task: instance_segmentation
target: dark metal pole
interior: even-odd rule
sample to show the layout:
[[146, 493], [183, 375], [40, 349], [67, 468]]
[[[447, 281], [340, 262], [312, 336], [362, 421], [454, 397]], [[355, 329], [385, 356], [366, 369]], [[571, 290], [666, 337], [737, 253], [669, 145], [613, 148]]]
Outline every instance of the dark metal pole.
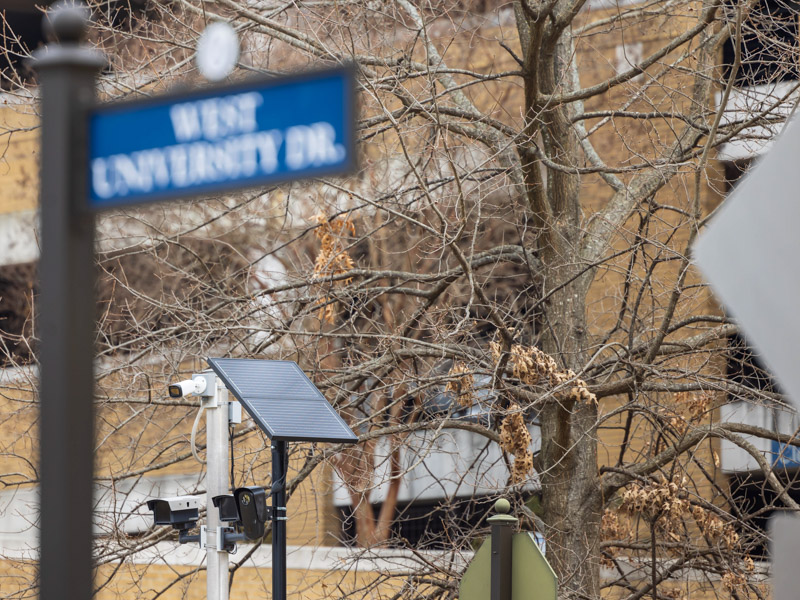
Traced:
[[512, 600], [512, 547], [513, 529], [519, 520], [508, 514], [510, 510], [510, 503], [504, 499], [500, 499], [495, 504], [494, 509], [497, 514], [487, 519], [491, 526], [491, 577], [490, 600]]
[[89, 10], [77, 5], [63, 5], [49, 13], [45, 28], [59, 40], [36, 52], [32, 64], [38, 73], [41, 104], [41, 172], [40, 207], [41, 222], [40, 297], [37, 310], [40, 415], [40, 600], [66, 599], [88, 600], [93, 594], [92, 526], [94, 446], [93, 369], [95, 326], [94, 219], [76, 208], [85, 195], [86, 177], [86, 111], [95, 96], [95, 77], [105, 63], [101, 54], [79, 45], [88, 27]]
[[286, 571], [286, 523], [287, 518], [286, 505], [286, 482], [288, 467], [288, 443], [284, 441], [272, 441], [272, 573], [272, 581], [273, 585], [272, 600], [286, 600], [287, 596]]

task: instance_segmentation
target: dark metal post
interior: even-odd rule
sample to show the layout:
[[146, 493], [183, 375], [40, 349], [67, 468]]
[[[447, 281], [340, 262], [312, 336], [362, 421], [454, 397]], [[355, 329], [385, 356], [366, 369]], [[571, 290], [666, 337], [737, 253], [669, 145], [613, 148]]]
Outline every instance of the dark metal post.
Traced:
[[512, 600], [512, 545], [513, 529], [519, 520], [508, 514], [510, 510], [510, 503], [504, 499], [500, 499], [495, 504], [494, 509], [497, 514], [487, 519], [491, 526], [491, 575], [490, 600]]
[[93, 594], [92, 531], [94, 444], [94, 378], [93, 369], [95, 326], [94, 219], [76, 208], [86, 193], [86, 111], [95, 95], [95, 77], [105, 63], [101, 54], [79, 45], [88, 27], [88, 10], [78, 5], [63, 5], [49, 13], [45, 28], [59, 40], [36, 52], [32, 64], [39, 76], [41, 105], [41, 171], [40, 208], [41, 222], [40, 297], [37, 313], [39, 371], [40, 431], [40, 599], [45, 600], [67, 599], [88, 600]]
[[287, 518], [286, 505], [286, 483], [288, 467], [288, 443], [284, 441], [277, 441], [273, 440], [272, 445], [272, 580], [273, 587], [272, 592], [272, 600], [286, 600], [287, 596], [286, 569], [286, 522]]

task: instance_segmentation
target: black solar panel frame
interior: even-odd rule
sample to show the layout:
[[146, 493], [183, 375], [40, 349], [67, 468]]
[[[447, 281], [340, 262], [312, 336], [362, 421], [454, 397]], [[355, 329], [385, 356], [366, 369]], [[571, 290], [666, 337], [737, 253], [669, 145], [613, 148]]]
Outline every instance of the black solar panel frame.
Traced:
[[[280, 441], [346, 443], [355, 443], [358, 439], [343, 419], [336, 412], [327, 400], [295, 362], [259, 359], [213, 358], [206, 358], [207, 363], [254, 420], [270, 439]], [[277, 401], [281, 393], [274, 390], [275, 386], [290, 384], [308, 389], [308, 395], [299, 400], [306, 402], [312, 402], [320, 408], [324, 408], [322, 415], [326, 420], [325, 427], [340, 428], [342, 435], [321, 434], [313, 431], [315, 425], [318, 429], [321, 424], [304, 422], [310, 432], [306, 434], [288, 433], [284, 423], [270, 423], [259, 410], [257, 404], [266, 401]], [[265, 382], [266, 387], [272, 388], [271, 393], [258, 396], [244, 391], [242, 387], [251, 387], [251, 382], [246, 386], [230, 371], [242, 368], [251, 371], [264, 366], [280, 368], [283, 372], [288, 369], [292, 382]], [[280, 402], [292, 402], [287, 399]], [[296, 415], [302, 419], [305, 415]]]

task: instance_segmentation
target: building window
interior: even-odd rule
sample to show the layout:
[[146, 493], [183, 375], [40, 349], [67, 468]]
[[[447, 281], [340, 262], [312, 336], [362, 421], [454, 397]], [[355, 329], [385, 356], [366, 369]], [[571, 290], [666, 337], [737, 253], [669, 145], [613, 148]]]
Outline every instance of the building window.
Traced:
[[[751, 346], [738, 334], [728, 338], [727, 375], [728, 380], [744, 388], [758, 392], [774, 392], [776, 388], [774, 380], [763, 365]], [[740, 394], [729, 394], [729, 401], [735, 401], [743, 399]]]
[[[507, 486], [510, 475], [508, 465], [500, 446], [477, 433], [465, 430], [447, 428], [434, 431], [417, 431], [406, 434], [396, 458], [401, 476], [392, 478], [394, 483], [399, 485], [391, 502], [395, 502], [388, 538], [380, 541], [394, 547], [441, 549], [483, 524], [490, 507], [497, 498], [497, 490]], [[353, 501], [369, 503], [375, 518], [379, 517], [389, 496], [389, 480], [392, 475], [389, 458], [392, 448], [388, 439], [382, 439], [372, 448], [374, 469], [355, 485], [349, 485], [340, 471], [335, 472], [333, 500], [340, 520], [342, 540], [345, 544], [356, 544], [358, 526]], [[456, 402], [454, 392], [440, 388], [425, 388], [417, 403], [422, 409], [421, 419], [445, 416], [470, 422], [489, 424], [496, 396], [490, 375], [477, 375], [474, 382], [473, 405], [465, 407]], [[541, 492], [541, 486], [537, 472], [532, 472], [515, 488], [520, 500], [528, 500]], [[537, 453], [542, 445], [539, 424], [534, 421], [527, 426], [531, 437], [531, 452]], [[453, 363], [446, 360], [437, 372], [448, 373]], [[364, 519], [366, 511], [359, 505], [358, 516]], [[352, 493], [356, 488], [364, 489], [364, 493]]]
[[[477, 531], [485, 522], [485, 518], [491, 514], [490, 510], [497, 498], [493, 495], [473, 498], [460, 498], [447, 501], [406, 502], [398, 504], [392, 523], [390, 537], [386, 543], [390, 547], [405, 547], [430, 550], [443, 550], [452, 548], [452, 540], [463, 538], [466, 533]], [[342, 527], [343, 543], [350, 546], [357, 544], [356, 525], [352, 506], [337, 507]], [[380, 510], [381, 504], [371, 504], [376, 518]]]
[[[26, 60], [34, 50], [46, 43], [42, 27], [44, 12], [56, 0], [0, 0], [0, 90], [12, 90], [32, 81], [35, 73], [26, 65]], [[92, 7], [94, 23], [101, 29], [129, 30], [137, 18], [152, 18], [158, 13], [152, 10], [148, 11], [148, 0], [95, 0], [88, 3]]]
[[[794, 0], [761, 0], [751, 10], [742, 23], [740, 40], [736, 40], [733, 33], [723, 48], [723, 73], [725, 82], [731, 77], [735, 54], [735, 43], [740, 43], [741, 57], [740, 66], [735, 75], [735, 85], [742, 87], [800, 79], [800, 71], [798, 67], [798, 10], [800, 3]], [[736, 17], [733, 11], [742, 8], [737, 2], [735, 9], [731, 7], [730, 19], [735, 22]]]
[[739, 159], [741, 160], [725, 161], [723, 162], [724, 172], [724, 187], [723, 191], [726, 196], [730, 194], [749, 169], [753, 161], [752, 159]]
[[30, 363], [33, 359], [32, 337], [33, 329], [33, 307], [35, 291], [35, 263], [0, 266], [0, 368]]
[[[737, 421], [789, 435], [796, 434], [798, 430], [798, 418], [794, 411], [786, 410], [779, 404], [762, 396], [780, 393], [776, 382], [759, 359], [753, 348], [740, 335], [729, 337], [727, 368], [727, 379], [741, 388], [728, 393], [729, 404], [723, 408], [723, 420]], [[755, 557], [766, 557], [768, 553], [766, 537], [770, 519], [775, 512], [785, 508], [755, 460], [735, 445], [724, 443], [721, 450], [729, 455], [723, 457], [723, 470], [728, 471], [730, 493], [740, 517], [739, 533], [750, 554]], [[795, 501], [800, 500], [800, 447], [752, 436], [746, 436], [749, 442], [761, 452], [777, 478], [788, 490], [790, 495]]]
[[[743, 122], [747, 125], [736, 137], [718, 147], [718, 159], [726, 161], [745, 161], [764, 153], [781, 130], [784, 121], [792, 115], [798, 97], [796, 84], [800, 77], [800, 29], [798, 25], [799, 0], [761, 0], [753, 4], [742, 20], [741, 36], [737, 36], [735, 30], [724, 44], [721, 58], [722, 84], [716, 95], [718, 107], [723, 109], [722, 126], [739, 128]], [[728, 23], [736, 23], [738, 10], [745, 8], [747, 3], [727, 1], [726, 8]], [[723, 89], [732, 77], [734, 85], [724, 107], [719, 106], [723, 97]], [[737, 43], [740, 50], [741, 62], [734, 75], [733, 68]]]
[[40, 3], [28, 2], [21, 0], [11, 0], [3, 3], [8, 8], [0, 9], [0, 89], [12, 89], [29, 81], [32, 76], [32, 72], [25, 64], [24, 59], [45, 41], [42, 29], [43, 12], [36, 6]]

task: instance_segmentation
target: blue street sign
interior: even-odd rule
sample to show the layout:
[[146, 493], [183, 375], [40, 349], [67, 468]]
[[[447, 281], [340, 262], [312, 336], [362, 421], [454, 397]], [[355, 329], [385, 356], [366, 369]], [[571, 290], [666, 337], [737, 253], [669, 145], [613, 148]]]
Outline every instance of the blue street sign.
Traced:
[[204, 195], [311, 177], [345, 173], [355, 166], [354, 119], [354, 71], [348, 67], [281, 78], [237, 84], [178, 95], [166, 95], [144, 100], [99, 106], [89, 114], [89, 209], [96, 210], [174, 198]]

